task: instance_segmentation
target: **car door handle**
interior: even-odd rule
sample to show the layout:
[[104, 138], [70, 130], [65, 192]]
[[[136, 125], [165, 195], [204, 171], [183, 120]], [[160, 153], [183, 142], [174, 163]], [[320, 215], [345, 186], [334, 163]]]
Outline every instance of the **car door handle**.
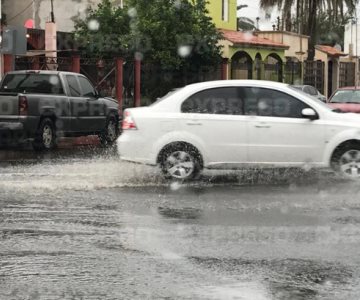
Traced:
[[202, 123], [198, 121], [190, 121], [186, 122], [187, 125], [192, 126], [198, 126], [202, 125]]

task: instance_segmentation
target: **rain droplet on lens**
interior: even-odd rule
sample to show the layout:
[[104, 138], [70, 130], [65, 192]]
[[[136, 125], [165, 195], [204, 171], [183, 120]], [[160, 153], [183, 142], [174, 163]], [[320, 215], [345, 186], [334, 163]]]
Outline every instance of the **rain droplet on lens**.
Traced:
[[55, 85], [59, 84], [59, 80], [58, 76], [52, 76], [54, 75], [50, 76], [49, 82], [53, 85]]
[[95, 19], [91, 19], [88, 23], [88, 29], [92, 31], [96, 31], [99, 30], [100, 26], [100, 23]]
[[307, 172], [309, 172], [312, 168], [311, 164], [307, 162], [302, 166], [302, 169]]
[[173, 4], [175, 8], [180, 9], [182, 4], [181, 1], [182, 0], [175, 0], [174, 4]]
[[139, 52], [136, 52], [134, 55], [134, 56], [136, 60], [141, 60], [139, 61], [143, 60], [144, 56], [143, 53]]
[[189, 56], [190, 55], [192, 51], [192, 47], [188, 45], [183, 45], [178, 47], [178, 55], [184, 58]]
[[61, 129], [59, 128], [63, 128], [63, 121], [59, 120], [56, 120], [56, 125], [55, 123], [56, 127], [56, 128]]
[[174, 191], [178, 190], [181, 186], [182, 185], [178, 182], [173, 182], [170, 184], [170, 188], [173, 192]]
[[249, 41], [253, 38], [253, 34], [249, 32], [246, 32], [244, 35], [244, 39], [247, 41]]
[[132, 7], [134, 8], [130, 8], [128, 11], [128, 14], [130, 18], [135, 18], [137, 16], [137, 12], [136, 8]]

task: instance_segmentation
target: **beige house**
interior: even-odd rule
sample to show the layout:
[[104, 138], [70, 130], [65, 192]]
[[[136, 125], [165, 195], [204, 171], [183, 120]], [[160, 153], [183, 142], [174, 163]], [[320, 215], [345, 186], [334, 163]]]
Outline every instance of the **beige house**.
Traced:
[[[352, 62], [345, 62], [340, 59], [348, 55], [344, 53], [339, 49], [334, 47], [323, 45], [315, 45], [315, 55], [314, 60], [318, 60], [324, 62], [324, 96], [328, 97], [340, 86], [351, 85], [351, 82], [346, 83], [345, 81], [349, 81], [349, 76], [348, 72], [352, 66]], [[346, 80], [341, 79], [342, 76], [346, 77]]]
[[267, 39], [272, 41], [278, 43], [284, 44], [290, 46], [285, 51], [285, 59], [292, 61], [304, 61], [307, 59], [308, 49], [309, 36], [298, 34], [293, 32], [283, 31], [258, 31], [256, 33], [258, 37]]

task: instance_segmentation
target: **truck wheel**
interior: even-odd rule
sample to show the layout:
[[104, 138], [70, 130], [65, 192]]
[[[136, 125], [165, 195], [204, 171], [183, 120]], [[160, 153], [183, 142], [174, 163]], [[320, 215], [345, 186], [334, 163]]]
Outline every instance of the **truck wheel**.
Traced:
[[56, 134], [55, 127], [53, 121], [49, 118], [44, 118], [40, 123], [40, 124], [36, 132], [35, 137], [33, 144], [33, 148], [38, 151], [45, 150], [50, 150], [56, 147]]
[[99, 136], [100, 141], [102, 145], [106, 146], [107, 145], [112, 145], [116, 140], [119, 135], [119, 123], [115, 116], [110, 116], [107, 120], [105, 128]]

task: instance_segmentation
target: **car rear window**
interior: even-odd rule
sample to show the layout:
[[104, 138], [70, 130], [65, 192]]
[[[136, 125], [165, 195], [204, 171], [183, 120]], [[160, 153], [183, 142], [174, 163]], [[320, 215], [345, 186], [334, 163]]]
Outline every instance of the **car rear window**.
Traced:
[[60, 79], [58, 75], [50, 74], [9, 74], [5, 76], [0, 88], [0, 92], [19, 93], [24, 93], [47, 94], [55, 94], [60, 95], [64, 93]]
[[360, 90], [338, 90], [332, 97], [330, 100], [331, 103], [360, 103]]

